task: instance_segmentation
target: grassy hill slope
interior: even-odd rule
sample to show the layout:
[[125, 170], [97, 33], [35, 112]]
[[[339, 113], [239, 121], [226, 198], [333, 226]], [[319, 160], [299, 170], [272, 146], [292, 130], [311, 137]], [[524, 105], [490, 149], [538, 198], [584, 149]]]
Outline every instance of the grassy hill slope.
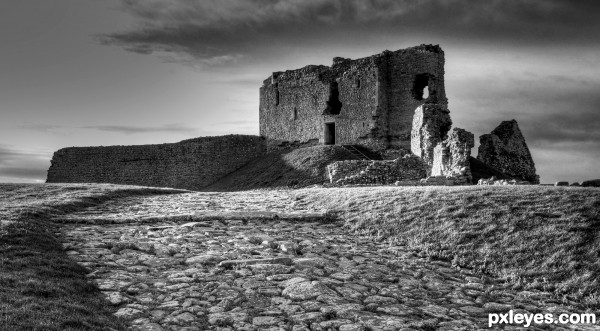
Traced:
[[469, 186], [465, 187], [377, 187], [314, 189], [303, 189], [295, 192], [298, 203], [326, 209], [345, 221], [346, 226], [355, 232], [373, 235], [374, 240], [387, 240], [392, 244], [404, 245], [421, 255], [438, 259], [451, 260], [456, 266], [464, 266], [503, 280], [516, 289], [537, 289], [553, 293], [560, 300], [565, 299], [595, 310], [600, 309], [600, 189], [584, 188], [529, 186]]
[[326, 165], [336, 161], [356, 159], [351, 153], [339, 146], [315, 146], [296, 149], [289, 152], [273, 152], [252, 161], [243, 167], [216, 182], [200, 190], [205, 191], [234, 191], [265, 188], [295, 188], [323, 182], [328, 180]]

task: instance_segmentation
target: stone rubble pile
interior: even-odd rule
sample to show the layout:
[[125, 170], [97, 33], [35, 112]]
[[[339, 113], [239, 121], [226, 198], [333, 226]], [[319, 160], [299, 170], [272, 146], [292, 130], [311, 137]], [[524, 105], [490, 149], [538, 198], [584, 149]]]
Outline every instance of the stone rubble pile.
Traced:
[[527, 181], [518, 180], [514, 179], [509, 180], [505, 179], [496, 179], [496, 177], [492, 176], [491, 178], [487, 179], [483, 179], [483, 178], [478, 181], [477, 185], [494, 185], [498, 186], [505, 185], [531, 185], [531, 183]]
[[331, 183], [338, 185], [373, 184], [392, 184], [398, 181], [416, 181], [425, 177], [427, 173], [425, 164], [416, 156], [409, 154], [394, 160], [351, 160], [334, 162], [327, 167]]
[[[65, 241], [63, 246], [71, 257], [90, 270], [87, 277], [96, 284], [116, 310], [115, 316], [129, 321], [129, 330], [161, 331], [244, 330], [294, 331], [325, 330], [344, 331], [482, 330], [487, 328], [487, 317], [490, 312], [559, 313], [570, 312], [546, 292], [513, 290], [502, 281], [480, 276], [468, 270], [454, 268], [449, 261], [431, 261], [423, 254], [371, 237], [348, 233], [343, 224], [324, 218], [316, 222], [299, 216], [318, 213], [284, 192], [244, 192], [224, 194], [205, 193], [129, 198], [110, 202], [75, 213], [59, 216]], [[222, 212], [221, 217], [194, 219], [195, 212]], [[246, 219], [235, 216], [247, 213], [281, 216]], [[567, 330], [566, 326], [551, 326], [551, 330]], [[543, 330], [535, 324], [527, 330]], [[139, 224], [143, 219], [155, 222]]]

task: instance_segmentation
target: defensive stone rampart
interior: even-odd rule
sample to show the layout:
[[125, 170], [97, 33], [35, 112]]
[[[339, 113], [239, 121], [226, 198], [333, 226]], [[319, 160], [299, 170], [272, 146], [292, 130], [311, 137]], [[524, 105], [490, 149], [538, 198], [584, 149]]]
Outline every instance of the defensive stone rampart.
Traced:
[[243, 135], [229, 135], [225, 136], [193, 138], [176, 143], [148, 145], [93, 147], [74, 147], [59, 149], [53, 156], [47, 178], [47, 183], [78, 183], [85, 182], [123, 184], [190, 189], [198, 189], [213, 183], [222, 177], [236, 170], [253, 159], [263, 155], [266, 151], [265, 139], [257, 136]]

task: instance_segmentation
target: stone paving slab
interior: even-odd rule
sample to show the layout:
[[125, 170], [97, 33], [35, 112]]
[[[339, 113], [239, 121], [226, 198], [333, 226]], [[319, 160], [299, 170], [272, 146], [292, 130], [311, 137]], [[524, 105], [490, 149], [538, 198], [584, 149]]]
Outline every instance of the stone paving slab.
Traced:
[[[312, 210], [298, 201], [287, 191], [259, 191], [235, 193], [190, 193], [166, 196], [136, 197], [112, 201], [55, 219], [62, 224], [63, 245], [71, 257], [90, 270], [87, 277], [98, 285], [110, 303], [118, 307], [116, 315], [129, 321], [131, 330], [284, 330], [288, 331], [317, 330], [487, 330], [487, 314], [491, 312], [554, 313], [570, 312], [547, 293], [510, 290], [500, 282], [479, 276], [467, 270], [456, 270], [448, 262], [427, 260], [402, 247], [349, 233], [340, 223], [328, 219], [323, 210]], [[598, 326], [567, 325], [531, 326], [526, 330], [599, 330]], [[520, 326], [506, 326], [504, 330], [522, 330]]]

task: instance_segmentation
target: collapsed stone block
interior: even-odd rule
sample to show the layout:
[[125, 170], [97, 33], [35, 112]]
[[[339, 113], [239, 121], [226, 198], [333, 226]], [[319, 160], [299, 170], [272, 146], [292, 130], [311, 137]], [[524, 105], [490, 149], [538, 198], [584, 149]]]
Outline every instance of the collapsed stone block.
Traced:
[[437, 104], [430, 104], [426, 103], [417, 108], [414, 114], [411, 135], [411, 152], [422, 159], [429, 167], [433, 166], [434, 152], [435, 147], [444, 140], [452, 124], [448, 110], [445, 105]]
[[472, 179], [469, 160], [472, 148], [474, 147], [474, 135], [466, 130], [458, 128], [454, 128], [448, 136], [449, 137], [434, 148], [434, 157], [431, 176], [440, 176], [453, 177], [460, 184], [471, 183]]
[[335, 162], [327, 166], [330, 182], [338, 185], [361, 184], [392, 184], [396, 182], [410, 181], [415, 183], [420, 179], [425, 177], [427, 172], [427, 166], [416, 156], [410, 154], [394, 160], [352, 160]]
[[528, 181], [534, 184], [539, 184], [539, 177], [536, 173], [535, 165], [523, 136], [515, 119], [508, 121], [504, 121], [489, 134], [480, 136], [480, 144], [477, 159], [511, 177]]

